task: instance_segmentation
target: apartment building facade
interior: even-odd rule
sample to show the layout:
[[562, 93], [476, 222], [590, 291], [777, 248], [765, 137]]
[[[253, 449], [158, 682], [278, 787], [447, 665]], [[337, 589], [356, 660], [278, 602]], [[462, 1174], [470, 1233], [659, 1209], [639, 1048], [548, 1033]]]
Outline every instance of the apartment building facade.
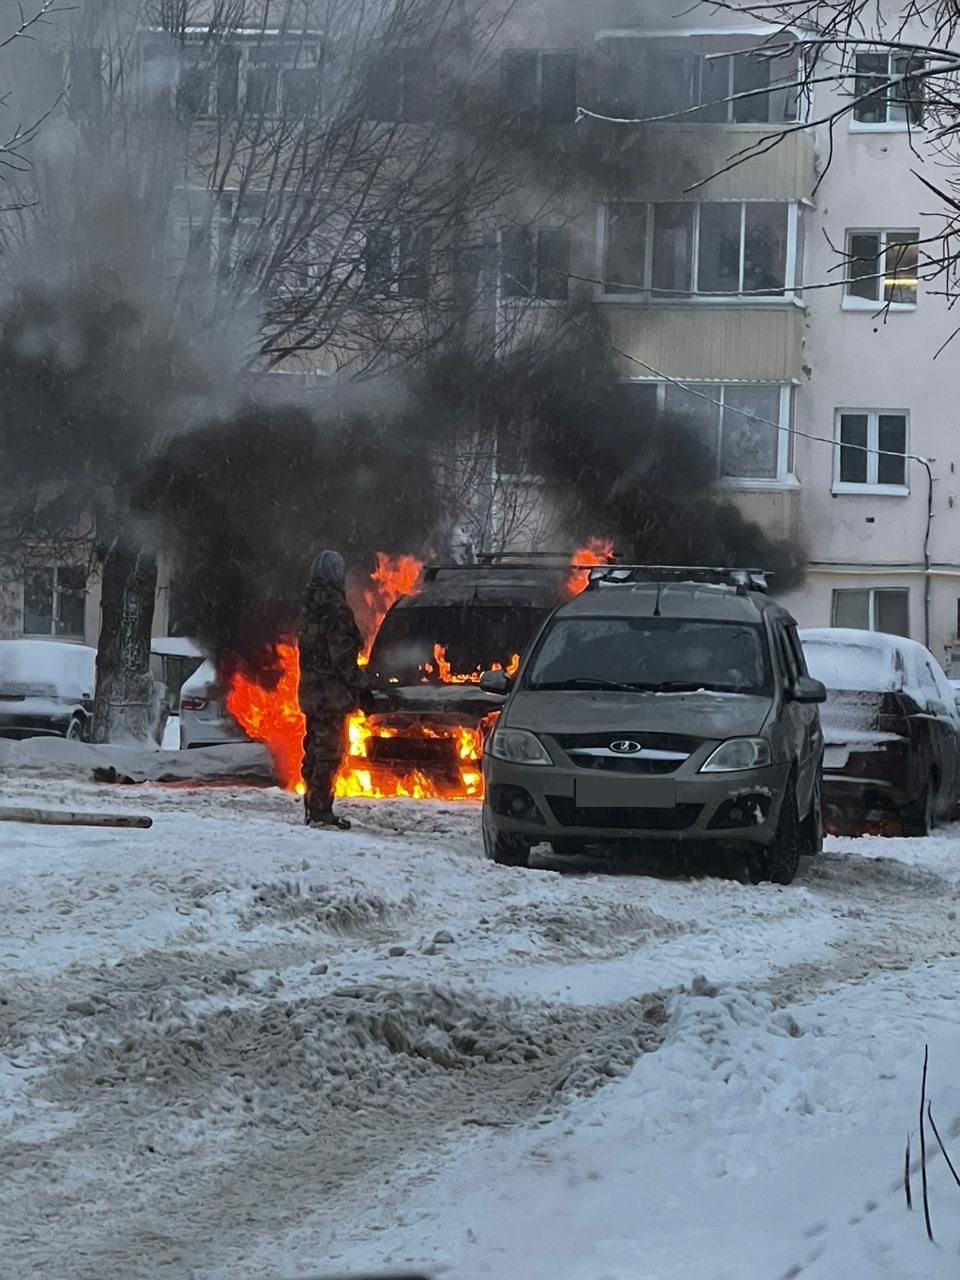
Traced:
[[[800, 56], [773, 58], [749, 50], [769, 46], [777, 32], [723, 11], [691, 10], [678, 17], [666, 3], [561, 7], [530, 0], [500, 30], [500, 91], [547, 130], [587, 133], [618, 175], [608, 191], [600, 177], [581, 178], [548, 199], [533, 176], [528, 190], [515, 192], [493, 221], [498, 268], [488, 277], [500, 329], [532, 302], [550, 319], [573, 298], [601, 310], [621, 377], [630, 384], [640, 413], [655, 405], [688, 416], [714, 461], [717, 483], [752, 520], [801, 547], [810, 561], [806, 581], [784, 596], [803, 626], [845, 625], [893, 631], [925, 641], [948, 668], [960, 627], [960, 556], [953, 549], [958, 521], [949, 358], [933, 356], [951, 331], [950, 313], [936, 286], [924, 287], [910, 243], [932, 232], [921, 210], [934, 202], [914, 177], [924, 113], [881, 94], [828, 128], [815, 124], [850, 91], [844, 85], [817, 84], [811, 100], [796, 92]], [[82, 587], [71, 565], [40, 563], [7, 589], [2, 634], [62, 634], [95, 642], [98, 620], [95, 578]], [[384, 252], [413, 264], [398, 277], [427, 289], [435, 244], [399, 233], [395, 242], [370, 247], [368, 270], [383, 272]], [[411, 55], [397, 64], [378, 113], [416, 120], [430, 109], [414, 92], [424, 69]], [[286, 80], [248, 34], [234, 75], [239, 96], [280, 92]], [[857, 70], [883, 79], [898, 68], [866, 48]], [[171, 585], [164, 581], [155, 628], [169, 625]], [[309, 94], [309, 68], [297, 67], [289, 90]], [[603, 116], [638, 124], [575, 118], [578, 105]], [[186, 67], [182, 92], [198, 88]]]

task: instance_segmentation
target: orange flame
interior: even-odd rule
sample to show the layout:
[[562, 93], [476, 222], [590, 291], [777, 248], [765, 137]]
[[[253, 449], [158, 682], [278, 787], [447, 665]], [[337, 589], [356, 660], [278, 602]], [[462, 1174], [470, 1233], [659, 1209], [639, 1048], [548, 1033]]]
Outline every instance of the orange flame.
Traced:
[[[481, 768], [482, 730], [459, 725], [417, 725], [404, 730], [408, 734], [450, 743], [444, 777], [435, 777], [415, 768], [402, 776], [378, 767], [370, 757], [371, 739], [397, 737], [397, 729], [370, 720], [360, 711], [348, 717], [349, 749], [335, 784], [338, 797], [392, 798], [404, 797], [458, 800], [481, 798], [484, 789]], [[251, 738], [265, 743], [282, 787], [299, 795], [305, 792], [302, 769], [305, 720], [298, 701], [299, 655], [296, 644], [286, 641], [277, 646], [281, 674], [274, 689], [267, 689], [242, 665], [232, 674], [225, 706]]]
[[377, 567], [370, 576], [371, 585], [362, 593], [367, 616], [365, 625], [366, 643], [359, 660], [360, 665], [367, 666], [374, 638], [387, 612], [399, 598], [417, 593], [424, 562], [410, 555], [392, 557], [382, 552], [377, 552]]
[[258, 682], [245, 666], [239, 667], [232, 677], [226, 699], [227, 710], [252, 739], [263, 742], [269, 750], [277, 777], [285, 788], [302, 793], [303, 788], [301, 771], [305, 720], [299, 705], [298, 691], [300, 670], [298, 648], [294, 642], [288, 640], [277, 645], [281, 674], [275, 688], [268, 689]]
[[435, 643], [433, 650], [434, 664], [426, 663], [422, 669], [428, 675], [437, 673], [441, 682], [447, 684], [478, 684], [485, 670], [499, 671], [503, 669], [510, 678], [518, 672], [521, 658], [519, 653], [513, 654], [505, 668], [501, 662], [494, 662], [487, 668], [479, 666], [471, 673], [454, 673], [451, 665], [446, 656], [446, 647]]
[[[419, 737], [449, 744], [449, 751], [440, 750], [442, 764], [435, 770], [413, 769], [399, 777], [394, 769], [378, 766], [370, 745], [374, 739], [398, 737], [398, 729], [357, 712], [348, 718], [349, 748], [336, 782], [336, 796], [380, 798], [403, 797], [461, 800], [483, 797], [481, 762], [483, 741], [499, 714], [496, 710], [485, 717], [478, 728], [450, 723], [404, 725], [403, 737]], [[305, 789], [302, 771], [305, 719], [299, 705], [299, 653], [295, 641], [287, 638], [276, 646], [280, 673], [274, 688], [266, 688], [246, 665], [240, 664], [229, 678], [225, 707], [252, 739], [265, 743], [281, 786], [302, 795]], [[358, 658], [359, 665], [366, 665], [377, 628], [396, 599], [416, 593], [423, 563], [412, 556], [391, 557], [379, 552], [371, 587], [362, 594], [368, 617], [366, 650]], [[482, 676], [482, 667], [466, 674], [454, 673], [443, 646], [436, 644], [432, 655], [442, 683], [477, 684]], [[505, 668], [498, 661], [491, 664], [490, 670], [505, 670], [509, 677], [518, 673], [521, 654], [513, 654]], [[429, 663], [424, 670], [431, 674], [434, 669]]]
[[566, 594], [570, 596], [579, 595], [588, 585], [588, 575], [584, 566], [611, 564], [614, 559], [614, 546], [612, 540], [591, 537], [585, 546], [575, 551], [571, 559], [571, 572], [566, 584]]

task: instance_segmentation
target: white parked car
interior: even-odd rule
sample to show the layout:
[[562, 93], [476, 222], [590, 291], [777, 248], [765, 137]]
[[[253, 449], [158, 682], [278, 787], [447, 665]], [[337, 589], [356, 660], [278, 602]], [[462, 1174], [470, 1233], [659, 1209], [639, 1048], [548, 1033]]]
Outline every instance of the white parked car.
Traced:
[[218, 683], [216, 667], [212, 660], [207, 659], [183, 684], [180, 691], [180, 748], [184, 749], [244, 742], [248, 741], [247, 735], [226, 709], [224, 704], [225, 692]]
[[58, 736], [79, 740], [88, 738], [92, 720], [96, 675], [96, 649], [84, 645], [45, 639], [0, 640], [0, 736], [19, 738], [38, 736]]

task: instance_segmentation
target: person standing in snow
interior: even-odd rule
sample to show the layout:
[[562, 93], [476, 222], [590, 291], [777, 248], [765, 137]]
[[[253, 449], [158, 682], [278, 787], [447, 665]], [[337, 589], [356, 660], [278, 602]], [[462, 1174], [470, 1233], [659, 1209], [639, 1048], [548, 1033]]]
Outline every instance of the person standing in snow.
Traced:
[[337, 551], [323, 550], [314, 560], [304, 598], [298, 639], [300, 663], [299, 702], [307, 723], [304, 740], [305, 822], [310, 826], [349, 830], [351, 823], [333, 812], [335, 780], [348, 746], [348, 714], [370, 700], [365, 680], [357, 661], [363, 639], [345, 596], [346, 570], [345, 560]]

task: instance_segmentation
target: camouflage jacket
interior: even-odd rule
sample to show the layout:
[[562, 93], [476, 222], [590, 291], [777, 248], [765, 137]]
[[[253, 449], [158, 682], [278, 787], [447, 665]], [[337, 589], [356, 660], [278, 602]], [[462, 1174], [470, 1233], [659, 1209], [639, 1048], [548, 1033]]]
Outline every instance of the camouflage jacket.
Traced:
[[366, 685], [362, 670], [356, 663], [363, 641], [350, 607], [340, 591], [324, 582], [312, 582], [304, 596], [299, 633], [300, 676], [299, 699], [304, 714], [316, 712], [343, 713], [356, 707], [359, 695]]

